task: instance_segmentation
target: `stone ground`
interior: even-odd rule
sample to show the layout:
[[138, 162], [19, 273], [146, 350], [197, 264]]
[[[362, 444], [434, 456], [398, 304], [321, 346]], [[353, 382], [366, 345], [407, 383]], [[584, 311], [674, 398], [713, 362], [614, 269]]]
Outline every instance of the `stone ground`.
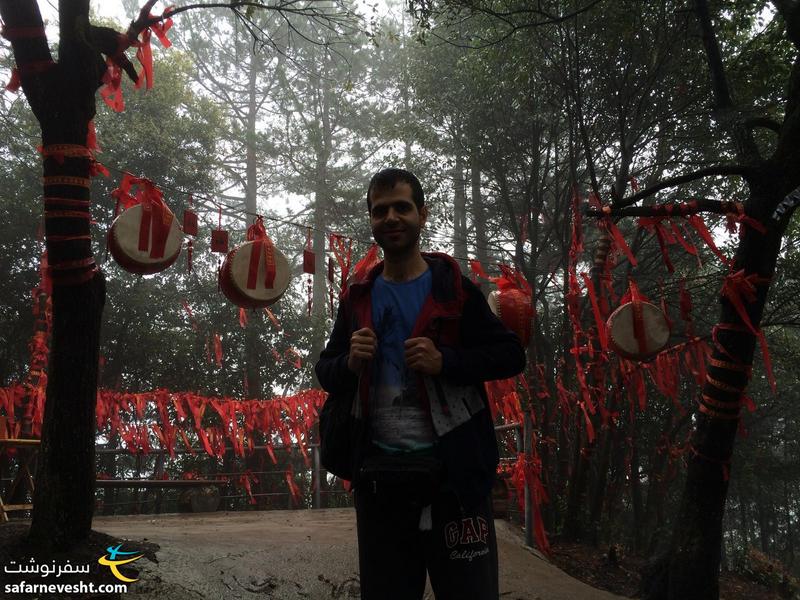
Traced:
[[[152, 515], [121, 517], [95, 517], [92, 529], [122, 539], [136, 540], [157, 544], [156, 563], [144, 558], [136, 562], [140, 578], [122, 598], [155, 600], [232, 599], [311, 600], [359, 598], [354, 510], [342, 509]], [[615, 600], [623, 597], [593, 588], [571, 577], [551, 564], [537, 552], [525, 547], [519, 534], [505, 521], [497, 520], [501, 599], [506, 600]], [[432, 600], [433, 596], [428, 588], [425, 598]]]

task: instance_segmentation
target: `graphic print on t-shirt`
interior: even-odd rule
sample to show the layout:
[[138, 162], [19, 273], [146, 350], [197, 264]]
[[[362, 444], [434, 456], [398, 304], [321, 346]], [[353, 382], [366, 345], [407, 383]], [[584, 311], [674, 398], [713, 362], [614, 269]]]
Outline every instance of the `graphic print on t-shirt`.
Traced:
[[409, 282], [389, 283], [379, 276], [374, 286], [372, 299], [373, 321], [374, 330], [378, 339], [378, 347], [374, 363], [373, 394], [373, 406], [371, 420], [373, 441], [390, 449], [414, 449], [431, 444], [435, 436], [427, 409], [423, 405], [417, 387], [418, 374], [407, 368], [405, 361], [405, 342], [410, 336], [420, 309], [430, 289], [430, 271]]

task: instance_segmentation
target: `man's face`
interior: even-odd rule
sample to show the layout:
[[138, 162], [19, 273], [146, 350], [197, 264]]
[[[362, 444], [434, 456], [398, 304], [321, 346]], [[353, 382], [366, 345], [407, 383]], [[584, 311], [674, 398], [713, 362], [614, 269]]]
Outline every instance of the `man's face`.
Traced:
[[379, 246], [389, 255], [401, 255], [407, 253], [415, 247], [419, 239], [421, 229], [427, 219], [427, 208], [423, 205], [419, 211], [414, 202], [410, 185], [404, 182], [399, 182], [390, 190], [383, 190], [377, 193], [373, 191], [370, 214], [372, 233]]

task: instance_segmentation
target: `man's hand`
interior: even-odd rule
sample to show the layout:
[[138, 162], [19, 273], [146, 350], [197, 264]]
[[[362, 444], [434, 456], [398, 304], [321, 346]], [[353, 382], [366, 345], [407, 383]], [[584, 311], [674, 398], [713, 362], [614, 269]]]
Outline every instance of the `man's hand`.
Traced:
[[420, 337], [416, 338], [411, 338], [405, 341], [405, 360], [408, 367], [424, 374], [429, 375], [437, 375], [441, 373], [442, 367], [442, 354], [436, 347], [431, 339], [426, 337]]
[[350, 344], [350, 350], [347, 363], [348, 369], [357, 374], [361, 371], [365, 363], [373, 358], [377, 347], [377, 338], [374, 332], [368, 328], [363, 328], [354, 332], [351, 337]]

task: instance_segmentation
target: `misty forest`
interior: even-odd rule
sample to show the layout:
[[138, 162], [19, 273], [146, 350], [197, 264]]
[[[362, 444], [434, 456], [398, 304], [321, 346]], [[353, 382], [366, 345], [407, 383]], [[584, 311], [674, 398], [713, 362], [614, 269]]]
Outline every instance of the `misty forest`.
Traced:
[[[29, 544], [67, 550], [88, 537], [94, 516], [176, 512], [208, 502], [219, 511], [352, 507], [347, 484], [318, 466], [318, 414], [325, 399], [312, 367], [330, 334], [339, 294], [378, 260], [370, 229], [365, 192], [372, 173], [390, 165], [411, 170], [423, 183], [430, 216], [421, 238], [421, 250], [449, 253], [480, 288], [517, 312], [500, 316], [526, 343], [527, 366], [522, 376], [486, 384], [501, 452], [494, 507], [545, 557], [587, 552], [612, 571], [625, 556], [638, 598], [717, 600], [726, 576], [757, 585], [763, 596], [722, 594], [723, 598], [800, 598], [800, 380], [795, 369], [800, 359], [800, 229], [793, 213], [800, 200], [800, 1], [794, 0], [420, 0], [356, 3], [346, 0], [163, 3], [123, 0], [113, 12], [96, 1], [1, 0], [0, 78], [5, 86], [0, 101], [0, 439], [41, 439], [41, 448], [0, 446], [0, 496], [5, 504], [32, 504], [11, 518], [31, 517]], [[286, 291], [265, 306], [232, 300], [228, 253], [253, 240], [285, 256]], [[158, 267], [122, 261], [112, 222], [135, 209], [172, 219], [172, 231], [152, 219], [153, 236], [167, 236]], [[124, 479], [224, 480], [210, 500], [169, 487], [123, 487], [109, 483]], [[633, 350], [623, 351], [612, 325], [631, 306]], [[34, 489], [9, 485], [23, 465], [35, 466]], [[662, 327], [665, 338], [655, 347], [645, 327]], [[641, 319], [643, 305], [658, 323]]]

